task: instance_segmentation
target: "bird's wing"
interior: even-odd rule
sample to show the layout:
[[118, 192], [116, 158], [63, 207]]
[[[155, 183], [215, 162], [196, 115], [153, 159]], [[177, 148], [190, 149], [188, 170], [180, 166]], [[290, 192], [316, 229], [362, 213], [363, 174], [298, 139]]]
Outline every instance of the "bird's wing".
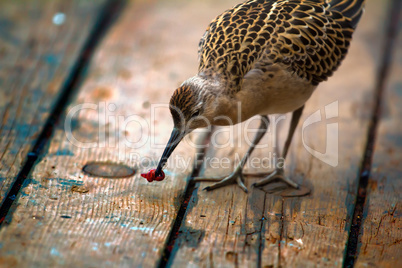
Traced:
[[[362, 0], [333, 0], [339, 9], [331, 8], [331, 0], [248, 0], [226, 11], [211, 22], [199, 44], [199, 73], [211, 73], [221, 75], [233, 84], [229, 86], [235, 91], [240, 90], [244, 75], [253, 68], [259, 68], [263, 69], [264, 65], [282, 63], [291, 71], [315, 85], [322, 81], [327, 79], [338, 66], [346, 54], [355, 25], [351, 20], [360, 18], [362, 10]], [[356, 12], [349, 16], [342, 15], [341, 2], [350, 3], [344, 7], [349, 9], [353, 3], [360, 4], [360, 8]]]

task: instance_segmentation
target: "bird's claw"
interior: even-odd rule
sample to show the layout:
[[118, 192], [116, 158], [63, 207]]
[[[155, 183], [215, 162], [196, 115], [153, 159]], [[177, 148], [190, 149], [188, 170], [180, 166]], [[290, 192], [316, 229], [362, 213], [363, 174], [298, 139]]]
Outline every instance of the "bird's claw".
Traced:
[[237, 184], [245, 193], [249, 193], [247, 188], [244, 184], [244, 178], [242, 173], [240, 172], [235, 172], [230, 175], [226, 177], [222, 178], [206, 178], [200, 177], [194, 178], [195, 183], [196, 182], [205, 181], [217, 181], [217, 182], [211, 185], [204, 188], [203, 190], [209, 191], [225, 186], [233, 184]]
[[[204, 188], [205, 191], [209, 191], [225, 186], [233, 184], [237, 184], [245, 193], [248, 193], [248, 189], [244, 184], [244, 175], [252, 175], [250, 174], [244, 174], [239, 170], [226, 177], [222, 178], [210, 178], [198, 177], [194, 178], [194, 182], [209, 181], [217, 181], [213, 184]], [[283, 169], [277, 169], [269, 174], [267, 177], [251, 185], [254, 187], [257, 187], [265, 185], [272, 182], [276, 180], [282, 181], [294, 188], [299, 190], [299, 185], [284, 175]]]
[[299, 185], [284, 175], [283, 169], [278, 169], [274, 171], [269, 175], [265, 178], [257, 182], [252, 184], [253, 187], [257, 187], [265, 185], [275, 180], [279, 180], [284, 182], [292, 187], [296, 189], [299, 189]]

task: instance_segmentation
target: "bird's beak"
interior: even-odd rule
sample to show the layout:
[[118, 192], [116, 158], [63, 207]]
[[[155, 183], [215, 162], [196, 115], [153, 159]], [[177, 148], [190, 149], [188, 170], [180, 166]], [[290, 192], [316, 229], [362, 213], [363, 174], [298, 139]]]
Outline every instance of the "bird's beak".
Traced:
[[171, 136], [165, 149], [163, 153], [155, 173], [156, 176], [160, 176], [161, 174], [162, 169], [166, 163], [168, 159], [176, 147], [183, 138], [185, 133], [180, 131], [176, 128], [174, 128], [171, 134]]

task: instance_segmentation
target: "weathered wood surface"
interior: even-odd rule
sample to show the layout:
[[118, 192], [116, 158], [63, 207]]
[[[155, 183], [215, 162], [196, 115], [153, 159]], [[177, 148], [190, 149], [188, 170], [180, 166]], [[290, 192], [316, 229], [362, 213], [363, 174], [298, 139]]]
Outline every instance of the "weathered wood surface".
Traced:
[[[197, 71], [197, 42], [209, 22], [215, 15], [239, 1], [180, 1], [132, 1], [98, 49], [88, 76], [77, 98], [68, 108], [67, 118], [76, 111], [71, 122], [71, 137], [62, 119], [46, 154], [26, 182], [0, 231], [0, 267], [82, 266], [87, 267], [119, 266], [124, 267], [155, 267], [162, 258], [162, 253], [182, 201], [186, 180], [191, 174], [195, 149], [188, 142], [180, 145], [173, 156], [165, 181], [150, 184], [138, 174], [155, 166], [168, 139], [172, 124], [166, 105], [174, 88]], [[248, 194], [233, 186], [211, 192], [201, 191], [208, 183], [199, 184], [193, 192], [169, 261], [175, 267], [241, 266], [246, 267], [340, 267], [344, 256], [357, 185], [357, 175], [364, 147], [372, 106], [373, 90], [382, 44], [388, 1], [367, 1], [367, 8], [353, 40], [350, 52], [342, 66], [328, 82], [321, 85], [307, 105], [287, 159], [287, 173], [299, 183], [312, 189], [311, 196], [290, 198], [268, 193], [269, 185], [259, 190], [250, 186], [257, 178], [247, 177]], [[0, 135], [0, 152], [4, 152], [0, 168], [2, 183], [0, 194], [4, 194], [21, 165], [44, 122], [90, 26], [97, 12], [93, 2], [53, 3], [44, 9], [32, 4], [13, 6], [10, 0], [8, 10], [0, 8], [0, 17], [7, 17], [6, 23], [19, 23], [12, 32], [0, 31], [0, 56], [7, 60], [0, 62], [0, 86], [15, 91], [14, 95], [0, 90]], [[400, 197], [398, 193], [401, 155], [399, 151], [401, 128], [398, 120], [401, 114], [398, 106], [401, 66], [399, 49], [386, 95], [384, 114], [380, 126], [373, 165], [374, 171], [370, 182], [357, 267], [400, 266]], [[207, 150], [204, 174], [212, 176], [227, 175], [249, 147], [243, 136], [253, 137], [253, 132], [243, 132], [258, 127], [259, 119], [229, 129], [235, 134], [229, 138], [228, 128], [220, 128], [210, 137], [221, 145], [233, 138], [233, 143], [223, 148], [211, 147]], [[255, 150], [246, 172], [266, 172], [277, 140], [281, 148], [290, 122], [288, 114], [285, 121], [275, 117], [277, 129], [271, 129], [261, 143], [267, 147]], [[109, 161], [137, 168], [135, 177], [121, 179], [109, 179], [87, 176], [80, 171], [90, 161]], [[339, 126], [339, 164], [334, 168], [306, 152], [306, 146], [325, 154], [327, 123]], [[326, 118], [325, 106], [335, 103], [329, 111], [338, 112], [335, 117], [307, 127], [304, 131], [304, 145], [302, 139], [302, 125], [310, 115], [321, 109], [321, 117]], [[66, 22], [53, 32], [42, 31], [53, 17], [60, 10], [66, 14]], [[30, 39], [49, 41], [46, 47], [32, 46]], [[34, 15], [25, 19], [17, 15], [20, 11]], [[49, 57], [58, 61], [44, 64], [40, 59]], [[67, 23], [72, 16], [79, 16], [72, 25]], [[94, 143], [94, 148], [85, 148], [85, 143]], [[39, 87], [38, 93], [28, 94]], [[257, 162], [264, 158], [263, 167]]]
[[369, 181], [366, 202], [364, 210], [364, 217], [360, 237], [359, 252], [355, 267], [402, 267], [402, 235], [401, 206], [402, 194], [401, 196], [402, 182], [401, 178], [402, 170], [402, 153], [401, 149], [402, 135], [402, 127], [401, 123], [402, 111], [402, 87], [402, 26], [399, 20], [399, 34], [395, 44], [395, 51], [392, 57], [392, 62], [386, 88], [384, 94], [382, 107], [382, 117], [379, 124], [372, 166], [372, 174]]
[[[286, 173], [299, 183], [312, 189], [311, 195], [306, 197], [284, 198], [250, 187], [255, 180], [249, 177], [247, 184], [251, 192], [247, 196], [236, 185], [210, 192], [201, 191], [208, 183], [201, 183], [192, 196], [184, 219], [181, 226], [171, 262], [175, 266], [191, 265], [204, 267], [221, 266], [268, 267], [313, 267], [318, 266], [341, 267], [348, 237], [358, 180], [357, 174], [363, 153], [372, 105], [373, 91], [379, 59], [381, 55], [383, 27], [387, 17], [387, 1], [368, 1], [366, 11], [357, 30], [348, 56], [340, 68], [329, 81], [321, 85], [309, 101], [292, 144], [287, 161]], [[304, 131], [304, 140], [306, 145], [320, 152], [325, 153], [327, 135], [330, 143], [339, 142], [338, 164], [335, 168], [310, 155], [303, 144], [301, 134], [303, 122], [311, 115], [320, 109], [323, 120], [319, 123], [306, 127]], [[229, 158], [232, 167], [235, 159], [243, 156], [248, 146], [244, 139], [244, 129], [257, 127], [258, 121], [247, 127], [247, 123], [241, 125], [241, 136], [235, 135], [235, 147], [227, 146], [223, 149], [209, 148], [206, 157]], [[267, 144], [268, 148], [255, 150], [251, 158], [256, 160], [272, 156], [273, 137], [272, 130], [259, 144]], [[229, 174], [232, 168], [213, 168], [217, 163], [210, 162], [203, 175], [214, 176]], [[337, 124], [339, 136], [331, 138], [326, 132], [326, 124]], [[284, 128], [277, 136], [281, 148], [287, 132]], [[268, 169], [250, 167], [251, 160], [246, 170], [263, 172]], [[229, 139], [227, 132], [221, 134], [221, 144]], [[279, 122], [279, 126], [288, 126], [289, 120]], [[330, 112], [335, 113], [335, 118], [330, 118]], [[237, 145], [238, 140], [242, 141], [241, 146]], [[325, 110], [328, 105], [327, 120]], [[253, 138], [250, 132], [249, 139]]]
[[98, 13], [99, 8], [104, 1], [100, 0], [94, 1], [34, 1], [12, 0], [0, 2], [0, 205], [25, 161], [28, 153], [36, 140], [44, 125], [60, 92], [61, 87], [78, 56], [84, 42], [88, 36]]
[[[172, 91], [186, 78], [196, 72], [198, 38], [204, 30], [207, 18], [205, 13], [196, 14], [192, 11], [212, 5], [195, 1], [157, 2], [142, 1], [131, 2], [98, 49], [88, 76], [77, 98], [68, 108], [67, 118], [81, 104], [85, 110], [78, 110], [72, 121], [72, 135], [77, 141], [67, 139], [68, 132], [65, 128], [64, 122], [58, 126], [46, 155], [33, 171], [29, 185], [22, 189], [16, 201], [16, 209], [9, 213], [7, 222], [0, 231], [0, 261], [22, 267], [28, 266], [43, 267], [61, 266], [74, 267], [96, 267], [109, 266], [134, 267], [138, 266], [153, 267], [160, 261], [163, 249], [180, 206], [187, 178], [191, 173], [195, 149], [185, 142], [176, 149], [176, 154], [182, 158], [172, 163], [165, 181], [149, 183], [138, 174], [155, 167], [170, 134], [173, 124], [167, 105]], [[80, 171], [88, 161], [107, 161], [121, 163], [138, 169], [134, 177], [123, 179], [109, 179], [87, 176]], [[95, 142], [95, 148], [82, 148], [84, 143]], [[161, 104], [165, 107], [154, 107]]]

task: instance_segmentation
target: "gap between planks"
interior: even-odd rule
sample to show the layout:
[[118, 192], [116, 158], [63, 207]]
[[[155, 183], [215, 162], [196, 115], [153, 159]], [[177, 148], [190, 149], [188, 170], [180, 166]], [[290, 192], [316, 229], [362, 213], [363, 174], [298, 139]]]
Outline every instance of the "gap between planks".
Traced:
[[187, 183], [182, 201], [171, 230], [166, 243], [164, 247], [163, 251], [158, 267], [161, 268], [167, 267], [169, 260], [174, 258], [175, 254], [178, 251], [173, 251], [174, 246], [179, 233], [180, 228], [185, 217], [185, 216], [189, 201], [195, 189], [195, 183], [192, 178], [199, 176], [202, 166], [202, 160], [205, 155], [207, 149], [206, 145], [209, 143], [213, 130], [212, 131], [203, 133], [205, 134], [200, 138], [202, 146], [202, 148], [197, 151], [196, 155], [197, 159], [194, 163], [192, 172], [187, 180]]
[[84, 44], [78, 57], [71, 71], [60, 90], [62, 92], [48, 118], [41, 133], [40, 134], [31, 151], [28, 153], [26, 161], [21, 170], [18, 174], [16, 179], [6, 196], [4, 201], [0, 209], [0, 229], [8, 216], [11, 221], [12, 217], [12, 207], [15, 199], [26, 179], [33, 169], [43, 150], [49, 142], [54, 130], [54, 128], [62, 114], [65, 110], [68, 104], [70, 99], [78, 89], [85, 76], [93, 54], [101, 40], [115, 20], [121, 13], [126, 3], [126, 0], [108, 0], [102, 8], [98, 17], [95, 22], [88, 38]]
[[372, 160], [374, 152], [374, 146], [376, 139], [379, 122], [381, 117], [383, 93], [385, 90], [386, 80], [389, 74], [391, 62], [392, 61], [391, 56], [395, 48], [396, 38], [398, 31], [398, 23], [400, 18], [401, 2], [400, 0], [393, 0], [389, 8], [389, 12], [390, 16], [386, 28], [387, 33], [385, 37], [385, 42], [383, 48], [383, 54], [381, 60], [381, 64], [379, 67], [378, 75], [374, 89], [374, 104], [367, 134], [367, 140], [364, 153], [359, 173], [358, 189], [354, 209], [353, 217], [346, 248], [343, 266], [346, 267], [354, 267], [357, 256], [357, 249], [359, 241], [360, 233], [362, 226], [363, 214], [366, 200], [367, 188], [372, 166]]

